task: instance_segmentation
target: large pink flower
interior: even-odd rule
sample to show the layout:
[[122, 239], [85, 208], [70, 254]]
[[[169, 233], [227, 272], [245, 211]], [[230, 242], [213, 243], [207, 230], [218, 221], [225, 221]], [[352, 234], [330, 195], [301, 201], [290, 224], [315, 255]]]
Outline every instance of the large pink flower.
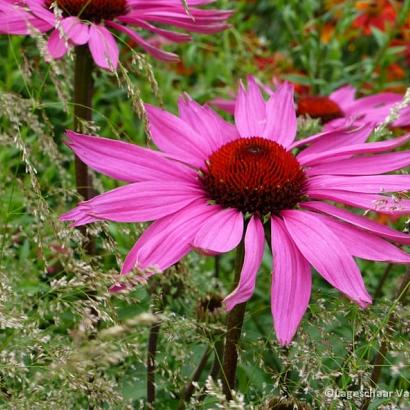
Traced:
[[56, 59], [63, 57], [72, 46], [88, 44], [89, 48], [96, 64], [102, 68], [112, 70], [117, 68], [119, 53], [118, 45], [111, 32], [124, 33], [148, 53], [158, 59], [166, 61], [178, 61], [178, 56], [160, 49], [154, 46], [142, 36], [129, 26], [146, 30], [173, 42], [185, 42], [190, 40], [190, 35], [185, 33], [169, 31], [154, 24], [175, 26], [189, 32], [210, 34], [223, 30], [227, 27], [226, 19], [231, 15], [231, 11], [198, 8], [215, 0], [188, 0], [189, 15], [185, 9], [182, 0], [55, 0], [62, 14], [62, 18], [57, 18], [51, 7], [53, 0], [0, 0], [0, 33], [23, 35], [30, 34], [34, 28], [42, 32], [51, 32], [48, 42], [48, 49], [51, 56]]
[[[337, 128], [345, 124], [346, 120], [377, 125], [383, 122], [394, 105], [402, 101], [403, 96], [397, 93], [385, 92], [359, 98], [355, 98], [356, 90], [353, 86], [347, 85], [336, 90], [328, 96], [302, 96], [298, 97], [297, 110], [298, 115], [308, 115], [312, 118], [320, 118], [324, 122], [326, 129]], [[233, 114], [235, 110], [235, 98], [231, 99], [216, 98], [210, 103], [226, 112]], [[394, 127], [405, 127], [410, 126], [410, 108], [405, 108], [400, 113], [400, 117], [391, 125]], [[270, 94], [274, 91], [269, 87], [263, 86], [264, 91]]]
[[273, 254], [271, 299], [275, 331], [281, 344], [289, 344], [309, 303], [311, 288], [311, 272], [312, 266], [326, 281], [364, 308], [371, 301], [354, 257], [378, 261], [410, 263], [410, 256], [391, 243], [410, 244], [410, 236], [334, 205], [330, 201], [394, 215], [410, 214], [410, 201], [391, 194], [410, 189], [410, 175], [382, 175], [410, 165], [410, 151], [388, 152], [408, 141], [410, 135], [384, 142], [366, 142], [373, 129], [366, 125], [355, 129], [328, 131], [295, 143], [296, 115], [291, 87], [285, 83], [265, 101], [257, 85], [251, 78], [247, 89], [240, 87], [235, 109], [235, 126], [226, 122], [208, 107], [200, 105], [187, 97], [179, 100], [179, 117], [150, 105], [146, 106], [152, 138], [160, 152], [117, 141], [67, 131], [68, 144], [83, 161], [96, 171], [129, 183], [82, 203], [61, 217], [65, 221], [73, 221], [73, 227], [103, 220], [123, 222], [154, 221], [138, 240], [126, 258], [121, 272], [125, 275], [136, 268], [139, 277], [147, 278], [153, 273], [165, 270], [195, 248], [210, 254], [230, 252], [244, 239], [245, 255], [239, 285], [224, 299], [228, 310], [252, 297], [265, 246], [265, 234], [271, 232], [270, 242]]

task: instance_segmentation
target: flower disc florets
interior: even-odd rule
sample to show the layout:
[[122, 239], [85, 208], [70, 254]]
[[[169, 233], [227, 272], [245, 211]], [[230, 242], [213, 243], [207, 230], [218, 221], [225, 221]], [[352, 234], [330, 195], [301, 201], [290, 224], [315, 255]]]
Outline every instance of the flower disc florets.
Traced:
[[[127, 8], [127, 0], [57, 0], [56, 3], [61, 10], [64, 17], [76, 16], [82, 19], [97, 22], [104, 20], [110, 20], [118, 16], [126, 14]], [[53, 0], [46, 0], [49, 7], [52, 4]]]
[[337, 103], [328, 97], [324, 96], [305, 96], [299, 98], [297, 111], [298, 115], [308, 115], [312, 118], [320, 118], [323, 122], [327, 122], [345, 116], [342, 110]]
[[257, 212], [261, 215], [280, 212], [281, 210], [294, 208], [297, 203], [302, 199], [304, 192], [305, 175], [300, 165], [294, 156], [277, 143], [260, 137], [252, 137], [235, 140], [224, 145], [210, 156], [205, 168], [201, 170], [201, 178], [203, 185], [211, 200], [224, 207], [232, 207], [244, 212], [253, 213]]

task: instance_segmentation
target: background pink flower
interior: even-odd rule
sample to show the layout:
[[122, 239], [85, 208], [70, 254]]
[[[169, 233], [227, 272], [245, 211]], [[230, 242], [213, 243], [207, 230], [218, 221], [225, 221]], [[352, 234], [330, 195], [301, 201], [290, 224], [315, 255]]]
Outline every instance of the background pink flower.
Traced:
[[[356, 90], [352, 85], [346, 85], [334, 91], [328, 96], [299, 96], [297, 104], [297, 111], [298, 115], [308, 115], [312, 118], [320, 118], [325, 124], [325, 128], [337, 128], [342, 126], [346, 123], [346, 119], [353, 120], [364, 123], [379, 124], [388, 116], [392, 107], [403, 99], [403, 96], [397, 93], [389, 92], [384, 92], [359, 98], [355, 98]], [[235, 110], [235, 97], [228, 99], [217, 98], [211, 101], [212, 105], [226, 112], [233, 114]], [[401, 111], [400, 116], [392, 125], [394, 127], [406, 127], [410, 125], [410, 108], [406, 108]], [[262, 86], [263, 90], [269, 94], [272, 94], [272, 89], [266, 86]]]
[[[310, 300], [312, 267], [329, 283], [363, 308], [371, 302], [354, 257], [377, 261], [410, 263], [410, 256], [391, 243], [410, 244], [410, 236], [331, 204], [333, 202], [394, 215], [410, 214], [410, 201], [391, 194], [410, 190], [410, 175], [383, 175], [410, 165], [410, 151], [390, 152], [410, 139], [410, 135], [384, 142], [366, 142], [372, 131], [370, 125], [327, 131], [295, 143], [297, 123], [292, 88], [288, 83], [283, 84], [265, 101], [258, 86], [251, 77], [247, 90], [240, 86], [235, 107], [235, 125], [226, 122], [207, 106], [202, 106], [185, 96], [179, 100], [179, 117], [151, 105], [146, 106], [152, 138], [160, 152], [117, 141], [67, 131], [68, 144], [83, 161], [96, 170], [128, 184], [81, 203], [60, 218], [77, 226], [101, 220], [124, 222], [154, 221], [138, 240], [125, 259], [121, 274], [126, 274], [135, 269], [140, 272], [139, 278], [146, 279], [153, 273], [165, 270], [195, 248], [214, 255], [231, 251], [243, 240], [245, 248], [244, 261], [238, 286], [224, 301], [228, 310], [250, 298], [255, 288], [256, 276], [262, 261], [266, 239], [270, 242], [273, 254], [271, 298], [274, 325], [279, 342], [284, 345], [291, 342]], [[306, 147], [295, 156], [292, 149], [296, 148]]]
[[48, 49], [51, 56], [56, 59], [63, 57], [72, 46], [88, 44], [91, 53], [96, 64], [102, 68], [110, 70], [115, 70], [118, 64], [119, 51], [117, 43], [112, 33], [114, 30], [117, 34], [124, 33], [148, 53], [159, 60], [170, 61], [178, 61], [178, 56], [162, 50], [146, 40], [143, 36], [136, 32], [135, 28], [143, 29], [160, 36], [172, 42], [185, 42], [190, 40], [190, 34], [166, 30], [156, 24], [173, 26], [188, 32], [211, 34], [227, 28], [226, 19], [231, 15], [231, 11], [208, 9], [203, 9], [199, 7], [213, 2], [215, 0], [188, 0], [189, 15], [185, 9], [182, 0], [56, 0], [62, 15], [59, 19], [50, 7], [54, 3], [50, 0], [0, 0], [0, 33], [24, 35], [30, 34], [33, 29], [43, 32], [50, 32], [48, 43]]

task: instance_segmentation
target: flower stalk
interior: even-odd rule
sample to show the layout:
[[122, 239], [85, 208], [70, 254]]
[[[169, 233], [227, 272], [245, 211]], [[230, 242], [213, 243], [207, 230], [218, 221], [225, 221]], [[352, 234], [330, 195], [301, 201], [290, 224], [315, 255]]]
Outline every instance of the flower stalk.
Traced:
[[157, 350], [159, 334], [161, 325], [160, 321], [159, 321], [151, 325], [149, 333], [148, 347], [147, 362], [147, 405], [149, 409], [153, 409], [156, 396], [155, 379], [156, 363], [155, 359]]
[[[92, 58], [87, 45], [75, 47], [74, 98], [74, 129], [79, 132], [85, 132], [83, 123], [92, 121], [92, 101], [94, 89], [93, 77], [92, 76], [94, 65]], [[88, 200], [93, 196], [92, 185], [92, 180], [87, 165], [75, 154], [75, 175], [77, 192], [84, 200]], [[87, 252], [91, 255], [95, 253], [95, 243], [89, 236], [86, 248]], [[85, 227], [81, 227], [80, 230], [86, 236]]]
[[[237, 346], [240, 338], [246, 307], [246, 302], [244, 302], [235, 306], [228, 314], [227, 319], [227, 330], [226, 334], [223, 358], [223, 376], [222, 380], [223, 388], [223, 392], [228, 400], [232, 400], [232, 395], [231, 391], [235, 386], [237, 363], [238, 355]], [[244, 241], [243, 238], [236, 251], [235, 268], [234, 289], [238, 285], [244, 258]]]
[[[92, 100], [94, 88], [92, 75], [93, 67], [93, 62], [87, 46], [77, 46], [75, 49], [75, 62], [74, 85], [74, 129], [79, 132], [84, 132], [84, 122], [90, 122], [92, 119]], [[75, 168], [76, 184], [78, 193], [86, 200], [90, 199], [92, 195], [91, 181], [87, 165], [76, 155], [75, 158]]]

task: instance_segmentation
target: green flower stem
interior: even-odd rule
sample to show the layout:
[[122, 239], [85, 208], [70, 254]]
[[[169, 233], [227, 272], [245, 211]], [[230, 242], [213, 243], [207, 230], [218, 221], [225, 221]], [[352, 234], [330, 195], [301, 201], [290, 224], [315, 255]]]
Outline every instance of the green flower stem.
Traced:
[[[238, 356], [237, 347], [240, 338], [246, 307], [246, 302], [237, 305], [228, 313], [227, 320], [227, 329], [225, 341], [223, 360], [223, 376], [222, 380], [223, 386], [223, 392], [228, 400], [232, 399], [232, 395], [231, 391], [235, 386], [237, 363]], [[239, 282], [241, 272], [244, 258], [244, 243], [243, 239], [237, 249], [235, 264], [235, 270], [234, 289]]]

